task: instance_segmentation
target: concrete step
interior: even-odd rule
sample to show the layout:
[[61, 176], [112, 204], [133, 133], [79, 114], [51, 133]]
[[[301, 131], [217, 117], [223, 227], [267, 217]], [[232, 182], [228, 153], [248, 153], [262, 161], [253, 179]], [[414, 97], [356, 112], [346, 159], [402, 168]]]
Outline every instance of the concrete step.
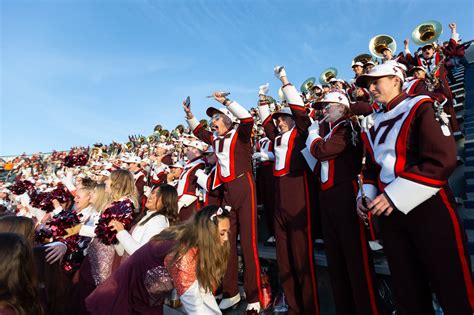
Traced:
[[449, 85], [449, 86], [451, 90], [455, 88], [461, 87], [463, 86], [463, 82], [456, 82], [456, 83]]
[[[457, 131], [453, 133], [453, 135], [456, 141], [457, 140], [464, 138], [464, 134], [460, 131]], [[474, 133], [474, 127], [473, 129], [473, 135]]]
[[464, 93], [465, 91], [464, 87], [459, 87], [461, 88], [457, 88], [451, 91], [453, 94], [460, 95]]
[[465, 179], [466, 183], [466, 192], [469, 193], [474, 193], [474, 178], [467, 178]]
[[455, 102], [457, 103], [453, 105], [453, 107], [455, 110], [456, 111], [460, 111], [458, 110], [464, 109], [464, 102]]
[[474, 179], [474, 166], [465, 166], [465, 178], [466, 180], [470, 179]]
[[466, 166], [474, 166], [474, 156], [470, 157], [472, 156], [468, 157], [466, 157], [465, 162], [464, 160]]
[[[458, 122], [464, 121], [464, 111], [460, 112], [459, 111], [456, 115], [456, 120], [457, 118]], [[474, 123], [474, 120], [473, 121]]]

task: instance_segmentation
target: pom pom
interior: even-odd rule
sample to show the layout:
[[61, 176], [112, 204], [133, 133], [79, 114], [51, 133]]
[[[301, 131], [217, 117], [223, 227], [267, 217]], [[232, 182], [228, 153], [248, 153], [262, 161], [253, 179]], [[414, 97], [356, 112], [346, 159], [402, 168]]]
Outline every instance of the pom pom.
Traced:
[[98, 222], [95, 232], [97, 237], [102, 243], [106, 245], [116, 244], [119, 242], [116, 238], [116, 231], [112, 231], [108, 225], [112, 220], [116, 220], [124, 224], [125, 229], [129, 230], [133, 221], [133, 212], [135, 208], [132, 201], [129, 199], [125, 199], [125, 200], [113, 202], [108, 208], [103, 211]]
[[88, 155], [84, 153], [82, 153], [74, 154], [74, 150], [71, 150], [67, 156], [63, 159], [63, 165], [67, 167], [84, 166], [87, 164], [88, 160]]
[[14, 184], [9, 187], [9, 189], [13, 194], [17, 195], [21, 195], [25, 193], [27, 191], [31, 198], [31, 195], [35, 193], [34, 185], [30, 182], [26, 180], [22, 180], [24, 181], [18, 181]]

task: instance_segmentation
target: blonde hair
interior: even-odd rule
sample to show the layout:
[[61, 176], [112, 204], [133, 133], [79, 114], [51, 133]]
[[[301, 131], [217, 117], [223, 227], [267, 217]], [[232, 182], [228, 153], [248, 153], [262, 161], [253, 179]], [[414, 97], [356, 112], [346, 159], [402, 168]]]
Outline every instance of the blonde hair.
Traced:
[[164, 230], [159, 234], [153, 237], [152, 241], [172, 240], [176, 241], [176, 245], [174, 245], [170, 252], [175, 252], [170, 265], [174, 264], [190, 250], [197, 247], [196, 272], [197, 280], [202, 288], [211, 292], [218, 287], [227, 269], [227, 263], [230, 251], [229, 242], [225, 242], [222, 246], [218, 227], [219, 221], [229, 218], [228, 212], [224, 211], [221, 215], [217, 215], [218, 206], [206, 206], [187, 221], [179, 225], [173, 226]]
[[126, 197], [130, 198], [136, 207], [138, 207], [138, 194], [134, 178], [131, 172], [121, 169], [119, 169], [112, 172], [110, 176], [110, 191], [109, 200], [110, 202], [117, 201], [122, 198]]
[[105, 208], [108, 202], [108, 197], [105, 190], [105, 184], [101, 183], [102, 184], [97, 184], [95, 188], [94, 187], [95, 201], [92, 203], [92, 207], [98, 212], [102, 212]]

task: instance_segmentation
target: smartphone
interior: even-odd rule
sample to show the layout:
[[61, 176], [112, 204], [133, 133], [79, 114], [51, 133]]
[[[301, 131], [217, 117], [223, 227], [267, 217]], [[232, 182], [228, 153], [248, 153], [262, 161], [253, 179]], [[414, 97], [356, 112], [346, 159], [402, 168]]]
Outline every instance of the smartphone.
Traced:
[[190, 106], [190, 98], [188, 95], [185, 101], [185, 105], [188, 109]]

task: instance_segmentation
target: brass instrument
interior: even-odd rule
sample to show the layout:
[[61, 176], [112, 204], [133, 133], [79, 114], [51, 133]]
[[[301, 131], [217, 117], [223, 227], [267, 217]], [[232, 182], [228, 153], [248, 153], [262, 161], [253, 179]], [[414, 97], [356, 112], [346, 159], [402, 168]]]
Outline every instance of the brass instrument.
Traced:
[[394, 55], [397, 48], [397, 46], [396, 42], [393, 37], [390, 36], [385, 34], [381, 34], [376, 36], [375, 36], [370, 40], [369, 45], [369, 50], [372, 55], [378, 58], [383, 58], [382, 50], [386, 49], [390, 49], [393, 55]]
[[151, 135], [147, 137], [146, 140], [147, 143], [152, 144], [156, 142], [157, 140], [156, 136], [155, 135]]
[[431, 20], [432, 21], [427, 21], [416, 26], [412, 33], [412, 39], [415, 44], [419, 46], [424, 46], [436, 42], [442, 33], [443, 29], [441, 23], [437, 21]]
[[160, 133], [163, 129], [161, 125], [156, 125], [154, 129], [155, 134], [156, 133]]
[[309, 77], [311, 78], [306, 79], [302, 84], [300, 88], [300, 91], [304, 94], [306, 94], [314, 85], [316, 81], [317, 80], [313, 77]]
[[438, 71], [444, 63], [445, 63], [446, 59], [441, 49], [438, 49], [437, 52], [438, 53], [440, 57], [440, 61], [438, 63], [430, 72], [426, 72], [426, 76], [425, 81], [428, 91], [432, 92], [437, 88], [438, 88], [440, 84], [439, 77], [437, 74]]
[[140, 135], [137, 140], [140, 145], [145, 143], [146, 139], [144, 136]]
[[134, 147], [134, 143], [131, 141], [130, 141], [126, 143], [126, 146], [128, 150], [132, 150]]
[[365, 65], [368, 61], [373, 61], [372, 58], [373, 57], [369, 54], [361, 54], [357, 56], [352, 60], [352, 67], [356, 62], [360, 62]]
[[90, 156], [94, 159], [98, 157], [98, 156], [102, 154], [102, 149], [99, 147], [93, 147], [91, 150]]
[[107, 160], [109, 159], [109, 154], [105, 152], [104, 151], [101, 155], [102, 159]]
[[170, 132], [168, 130], [164, 129], [165, 130], [161, 130], [160, 135], [166, 138], [168, 138], [170, 136]]
[[337, 69], [333, 67], [329, 67], [331, 68], [328, 68], [322, 72], [319, 78], [319, 82], [324, 85], [324, 84], [328, 84], [330, 80], [337, 77]]

